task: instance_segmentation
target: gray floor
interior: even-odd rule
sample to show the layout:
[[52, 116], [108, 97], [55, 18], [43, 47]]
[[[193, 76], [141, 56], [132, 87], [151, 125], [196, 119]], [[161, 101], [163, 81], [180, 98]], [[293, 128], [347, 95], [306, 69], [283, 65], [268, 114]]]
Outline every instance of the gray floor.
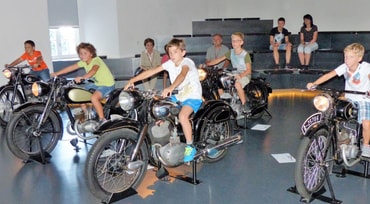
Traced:
[[[280, 204], [299, 203], [300, 196], [286, 191], [289, 187], [294, 186], [294, 163], [279, 164], [270, 154], [289, 153], [295, 157], [300, 138], [300, 126], [307, 116], [314, 112], [311, 102], [311, 97], [306, 97], [299, 95], [271, 96], [269, 109], [273, 117], [271, 118], [265, 117], [259, 120], [250, 122], [249, 127], [259, 124], [272, 125], [265, 131], [260, 131], [248, 129], [242, 131], [245, 138], [245, 143], [231, 147], [228, 154], [222, 161], [211, 164], [199, 164], [198, 169], [198, 179], [202, 182], [198, 185], [193, 185], [174, 178], [167, 182], [156, 179], [152, 170], [149, 170], [144, 181], [138, 190], [138, 194], [114, 203], [121, 204], [186, 203], [232, 204], [257, 203], [275, 203]], [[52, 154], [51, 163], [44, 165], [37, 163], [29, 163], [25, 164], [10, 153], [3, 136], [3, 130], [0, 130], [0, 204], [47, 203], [59, 204], [100, 203], [87, 189], [83, 172], [85, 157], [90, 145], [79, 144], [81, 150], [77, 153], [69, 143], [69, 136], [65, 137], [58, 145]], [[345, 203], [368, 204], [370, 199], [370, 180], [350, 175], [344, 178], [338, 178], [333, 175], [331, 178], [337, 198]], [[191, 166], [182, 166], [176, 169], [171, 170], [171, 173], [190, 172]], [[311, 203], [322, 203], [321, 201], [315, 200]]]

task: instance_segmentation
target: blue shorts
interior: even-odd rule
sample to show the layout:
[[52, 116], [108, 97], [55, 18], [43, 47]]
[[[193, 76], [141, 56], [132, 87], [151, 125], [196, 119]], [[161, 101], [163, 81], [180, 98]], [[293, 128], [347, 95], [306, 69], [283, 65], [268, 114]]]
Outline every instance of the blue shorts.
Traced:
[[[286, 44], [280, 44], [278, 48], [278, 50], [286, 50]], [[273, 46], [271, 44], [269, 48], [271, 50], [273, 50]]]
[[[200, 99], [188, 99], [186, 100], [181, 102], [181, 106], [188, 106], [192, 108], [195, 114], [197, 112], [202, 104], [202, 100]], [[170, 98], [171, 101], [173, 102], [177, 102], [179, 101], [175, 95], [172, 95]]]
[[84, 85], [84, 88], [88, 90], [91, 89], [93, 89], [100, 92], [102, 95], [102, 97], [105, 97], [111, 92], [115, 89], [115, 85], [109, 86], [98, 86], [93, 83], [89, 83], [89, 84]]
[[370, 102], [360, 101], [355, 101], [357, 102], [353, 102], [358, 109], [358, 122], [361, 123], [362, 123], [363, 120], [370, 120]]

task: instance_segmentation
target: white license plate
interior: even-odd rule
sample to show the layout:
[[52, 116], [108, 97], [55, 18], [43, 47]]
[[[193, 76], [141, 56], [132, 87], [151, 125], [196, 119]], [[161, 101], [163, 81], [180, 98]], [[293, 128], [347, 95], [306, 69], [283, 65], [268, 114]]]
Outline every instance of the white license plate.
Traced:
[[312, 115], [308, 118], [305, 121], [302, 125], [301, 130], [304, 136], [306, 134], [307, 130], [308, 130], [314, 125], [320, 122], [322, 117], [322, 113], [321, 112], [317, 112], [319, 113], [316, 113]]

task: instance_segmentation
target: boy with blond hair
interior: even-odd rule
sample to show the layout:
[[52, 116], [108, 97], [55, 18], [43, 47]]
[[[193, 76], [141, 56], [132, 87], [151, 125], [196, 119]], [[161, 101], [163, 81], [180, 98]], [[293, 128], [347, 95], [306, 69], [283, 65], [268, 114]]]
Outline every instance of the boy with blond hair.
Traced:
[[[312, 83], [307, 83], [307, 89], [310, 89], [318, 85], [323, 83], [336, 76], [344, 76], [345, 80], [345, 90], [353, 91], [366, 92], [370, 92], [370, 64], [362, 61], [364, 54], [365, 50], [364, 46], [358, 43], [354, 43], [347, 46], [344, 50], [344, 63], [332, 71], [322, 76]], [[345, 97], [352, 101], [359, 108], [358, 121], [360, 123], [362, 123], [363, 131], [363, 137], [362, 156], [366, 157], [370, 157], [370, 148], [369, 144], [370, 140], [370, 99], [361, 95], [356, 94], [352, 94], [346, 93]]]

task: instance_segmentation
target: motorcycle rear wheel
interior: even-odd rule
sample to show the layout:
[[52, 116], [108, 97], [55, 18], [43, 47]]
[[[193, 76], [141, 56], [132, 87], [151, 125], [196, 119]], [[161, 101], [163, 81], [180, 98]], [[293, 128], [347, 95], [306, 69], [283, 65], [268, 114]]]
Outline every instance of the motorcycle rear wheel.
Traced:
[[[202, 127], [201, 134], [201, 140], [206, 144], [208, 139], [218, 142], [220, 142], [230, 137], [231, 135], [231, 130], [229, 121], [223, 121], [225, 122], [217, 123], [208, 123], [210, 124], [205, 123]], [[227, 148], [220, 150], [210, 155], [206, 155], [205, 160], [207, 162], [211, 163], [216, 162], [220, 160], [225, 156], [227, 152]]]
[[[14, 87], [4, 87], [0, 92], [0, 123], [2, 126], [6, 126], [10, 119], [13, 111], [15, 109], [25, 102], [20, 92], [18, 91], [14, 92]], [[14, 100], [12, 104], [11, 100], [14, 95]]]
[[303, 199], [309, 202], [313, 193], [318, 192], [325, 184], [326, 179], [326, 175], [325, 168], [327, 168], [328, 172], [331, 173], [334, 162], [331, 158], [333, 154], [333, 146], [328, 139], [329, 133], [326, 129], [321, 129], [316, 131], [311, 138], [307, 137], [303, 138], [299, 147], [298, 150], [296, 165], [295, 170], [295, 182], [298, 193], [303, 197]]
[[40, 148], [37, 138], [41, 140], [42, 147], [45, 152], [49, 153], [53, 151], [57, 144], [63, 133], [63, 128], [61, 120], [59, 115], [52, 111], [50, 113], [46, 120], [46, 122], [41, 125], [40, 130], [40, 135], [36, 136], [33, 134], [36, 129], [38, 119], [43, 112], [44, 108], [42, 105], [34, 105], [25, 108], [13, 114], [12, 118], [9, 122], [6, 128], [5, 133], [8, 147], [15, 156], [23, 160], [27, 159], [30, 157], [36, 157], [41, 155]]
[[148, 153], [144, 144], [140, 147], [135, 160], [140, 160], [144, 162], [142, 166], [134, 170], [130, 170], [127, 165], [137, 143], [137, 132], [126, 128], [122, 128], [117, 130], [111, 131], [104, 134], [96, 141], [87, 155], [85, 167], [85, 174], [88, 187], [94, 196], [100, 199], [106, 199], [113, 193], [121, 193], [131, 188], [136, 189], [140, 184], [145, 176], [148, 163]]
[[250, 116], [250, 118], [255, 119], [261, 118], [263, 116], [264, 112], [264, 106], [266, 106], [268, 102], [268, 94], [264, 87], [260, 87], [262, 86], [252, 82], [245, 87], [246, 98], [247, 97], [250, 110], [257, 109], [257, 107], [259, 112], [258, 112]]

